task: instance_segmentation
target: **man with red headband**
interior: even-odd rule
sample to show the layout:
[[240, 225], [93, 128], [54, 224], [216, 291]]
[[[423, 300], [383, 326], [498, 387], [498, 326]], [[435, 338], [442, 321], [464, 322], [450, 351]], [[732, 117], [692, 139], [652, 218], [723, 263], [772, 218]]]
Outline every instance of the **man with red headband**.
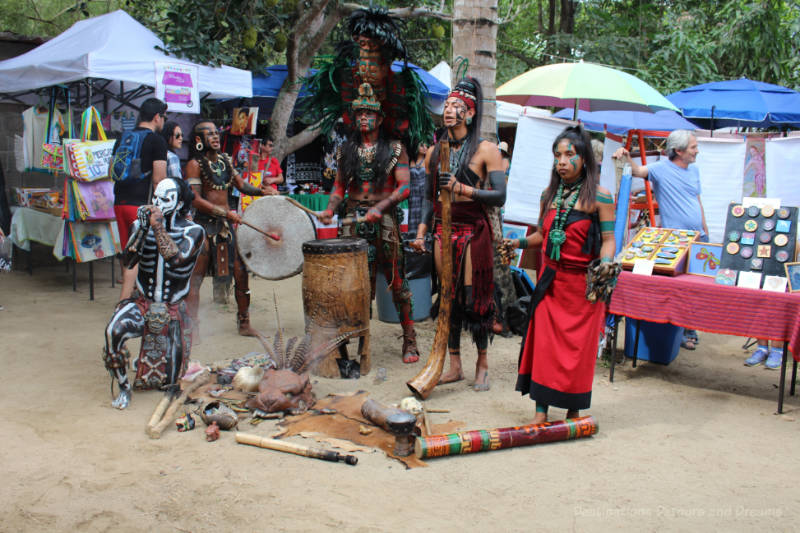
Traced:
[[[371, 298], [375, 298], [375, 280], [379, 264], [392, 291], [393, 301], [399, 314], [404, 338], [402, 356], [404, 364], [416, 362], [419, 358], [412, 315], [412, 295], [405, 277], [397, 208], [397, 204], [408, 198], [410, 177], [407, 151], [399, 140], [388, 138], [381, 126], [383, 119], [381, 107], [368, 83], [363, 83], [359, 88], [359, 96], [351, 103], [355, 127], [337, 152], [337, 174], [326, 210], [318, 218], [324, 224], [330, 224], [335, 213], [346, 216], [349, 222], [340, 227], [339, 236], [367, 239], [371, 287]], [[347, 199], [344, 210], [339, 210], [346, 195]]]
[[441, 203], [436, 199], [434, 183], [439, 186], [440, 194], [452, 194], [452, 237], [454, 254], [453, 269], [453, 295], [439, 295], [440, 299], [449, 297], [453, 300], [449, 333], [450, 369], [440, 378], [440, 383], [448, 383], [464, 379], [460, 353], [461, 328], [471, 331], [478, 352], [474, 390], [484, 391], [489, 389], [487, 352], [488, 340], [495, 314], [493, 273], [494, 251], [491, 224], [487, 215], [487, 207], [501, 207], [505, 201], [505, 175], [502, 168], [502, 158], [496, 145], [479, 137], [482, 108], [482, 92], [478, 80], [466, 78], [458, 83], [445, 102], [443, 120], [450, 146], [449, 173], [440, 173], [440, 142], [428, 150], [425, 161], [428, 184], [426, 207], [412, 247], [421, 252], [424, 248], [424, 238], [429, 228], [433, 228], [436, 241], [434, 255], [437, 271], [441, 277]]

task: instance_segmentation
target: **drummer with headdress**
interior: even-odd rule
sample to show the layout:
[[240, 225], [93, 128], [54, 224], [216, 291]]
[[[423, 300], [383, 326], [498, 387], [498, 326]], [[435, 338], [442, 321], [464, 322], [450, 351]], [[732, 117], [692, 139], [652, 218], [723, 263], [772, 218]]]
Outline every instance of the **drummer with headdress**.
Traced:
[[384, 116], [369, 83], [363, 83], [359, 89], [359, 97], [352, 102], [352, 111], [356, 126], [337, 150], [337, 174], [327, 208], [319, 216], [321, 223], [330, 224], [336, 212], [346, 217], [347, 222], [342, 224], [339, 230], [340, 237], [358, 237], [367, 240], [371, 290], [371, 298], [375, 297], [376, 268], [380, 267], [390, 288], [403, 330], [402, 358], [405, 363], [417, 362], [419, 358], [412, 315], [412, 295], [405, 277], [397, 205], [408, 197], [409, 191], [408, 153], [402, 143], [396, 139], [390, 139], [381, 126]]
[[248, 273], [237, 251], [233, 226], [241, 222], [241, 217], [236, 211], [229, 208], [228, 193], [232, 187], [251, 197], [278, 194], [272, 187], [265, 184], [258, 188], [246, 182], [236, 170], [229, 155], [221, 151], [219, 132], [211, 120], [201, 120], [193, 127], [190, 151], [191, 158], [186, 165], [186, 177], [195, 195], [193, 206], [197, 211], [195, 219], [206, 231], [207, 237], [192, 275], [191, 290], [186, 299], [192, 319], [197, 324], [200, 287], [205, 276], [209, 272], [216, 277], [230, 281], [231, 270], [234, 278], [238, 333], [244, 336], [255, 336], [257, 332], [250, 326], [249, 309], [250, 297]]

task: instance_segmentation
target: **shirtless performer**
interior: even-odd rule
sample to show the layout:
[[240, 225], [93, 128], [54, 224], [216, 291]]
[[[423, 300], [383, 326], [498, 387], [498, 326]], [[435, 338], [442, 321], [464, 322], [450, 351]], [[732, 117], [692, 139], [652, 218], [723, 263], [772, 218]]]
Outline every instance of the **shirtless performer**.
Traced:
[[120, 393], [112, 403], [113, 408], [125, 409], [131, 400], [131, 385], [127, 377], [127, 365], [125, 343], [130, 338], [143, 337], [140, 354], [136, 364], [136, 386], [142, 388], [173, 387], [177, 385], [189, 359], [191, 343], [190, 336], [191, 323], [186, 313], [184, 299], [188, 293], [191, 274], [205, 237], [203, 228], [185, 218], [192, 200], [192, 194], [187, 183], [167, 177], [159, 183], [154, 192], [153, 205], [139, 206], [130, 238], [123, 252], [123, 261], [126, 268], [139, 267], [132, 297], [119, 301], [105, 331], [104, 359], [106, 367], [119, 385]]
[[190, 314], [197, 329], [197, 320], [200, 287], [207, 272], [211, 271], [215, 277], [228, 278], [232, 265], [237, 306], [237, 323], [239, 335], [254, 336], [258, 333], [251, 328], [249, 317], [250, 295], [248, 273], [237, 252], [233, 225], [241, 222], [240, 214], [228, 208], [228, 189], [233, 186], [245, 195], [260, 196], [278, 194], [270, 185], [263, 184], [259, 189], [246, 182], [234, 168], [230, 156], [220, 151], [219, 133], [214, 122], [206, 120], [197, 123], [193, 129], [191, 139], [191, 159], [187, 162], [185, 170], [186, 178], [195, 195], [193, 206], [197, 211], [195, 219], [206, 231], [207, 237], [192, 275], [191, 290], [187, 299]]
[[440, 383], [448, 383], [464, 379], [460, 351], [461, 328], [470, 330], [478, 352], [474, 388], [477, 392], [489, 390], [487, 351], [488, 339], [495, 313], [493, 278], [493, 260], [494, 254], [491, 226], [484, 206], [502, 206], [505, 202], [505, 175], [502, 169], [502, 157], [496, 145], [479, 137], [482, 108], [482, 92], [478, 81], [467, 77], [458, 83], [445, 102], [443, 118], [450, 144], [450, 174], [439, 173], [440, 143], [427, 151], [425, 162], [428, 186], [422, 220], [417, 229], [417, 235], [412, 247], [418, 251], [424, 251], [424, 238], [435, 214], [437, 218], [433, 227], [436, 240], [434, 255], [437, 272], [441, 277], [441, 205], [435, 198], [434, 184], [438, 185], [442, 194], [453, 194], [452, 213], [453, 269], [453, 301], [448, 344], [450, 355], [450, 369], [440, 378]]
[[[371, 288], [371, 299], [375, 298], [375, 283], [377, 267], [381, 268], [392, 291], [393, 301], [398, 311], [403, 331], [402, 359], [404, 363], [414, 363], [419, 359], [411, 307], [412, 296], [405, 277], [396, 205], [409, 196], [409, 172], [407, 151], [398, 139], [389, 140], [381, 128], [383, 118], [380, 104], [375, 97], [369, 84], [364, 82], [359, 88], [359, 97], [353, 101], [352, 106], [356, 126], [347, 139], [340, 147], [337, 156], [337, 175], [327, 208], [318, 217], [323, 224], [330, 224], [347, 193], [348, 199], [342, 214], [353, 221], [340, 227], [339, 235], [343, 237], [360, 237], [367, 240]], [[356, 222], [358, 217], [364, 217], [367, 222]]]

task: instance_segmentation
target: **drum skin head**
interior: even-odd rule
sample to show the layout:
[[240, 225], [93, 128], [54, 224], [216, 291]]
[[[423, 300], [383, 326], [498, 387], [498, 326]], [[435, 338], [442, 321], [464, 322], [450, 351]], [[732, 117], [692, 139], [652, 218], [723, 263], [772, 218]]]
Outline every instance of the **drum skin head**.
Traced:
[[309, 215], [282, 196], [265, 196], [256, 200], [247, 208], [242, 216], [243, 220], [265, 231], [279, 235], [281, 240], [276, 242], [244, 224], [240, 225], [237, 230], [237, 246], [241, 259], [252, 273], [262, 278], [270, 280], [282, 280], [298, 274], [302, 271], [304, 258], [302, 247], [304, 242], [316, 239], [316, 229]]

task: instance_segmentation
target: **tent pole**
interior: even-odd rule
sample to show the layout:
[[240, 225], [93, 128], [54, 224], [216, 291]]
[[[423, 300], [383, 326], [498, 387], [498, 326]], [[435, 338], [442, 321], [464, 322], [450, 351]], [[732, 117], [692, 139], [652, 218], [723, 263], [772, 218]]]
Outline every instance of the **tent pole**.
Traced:
[[579, 100], [577, 97], [574, 102], [573, 117], [573, 121], [577, 121], [578, 119]]

